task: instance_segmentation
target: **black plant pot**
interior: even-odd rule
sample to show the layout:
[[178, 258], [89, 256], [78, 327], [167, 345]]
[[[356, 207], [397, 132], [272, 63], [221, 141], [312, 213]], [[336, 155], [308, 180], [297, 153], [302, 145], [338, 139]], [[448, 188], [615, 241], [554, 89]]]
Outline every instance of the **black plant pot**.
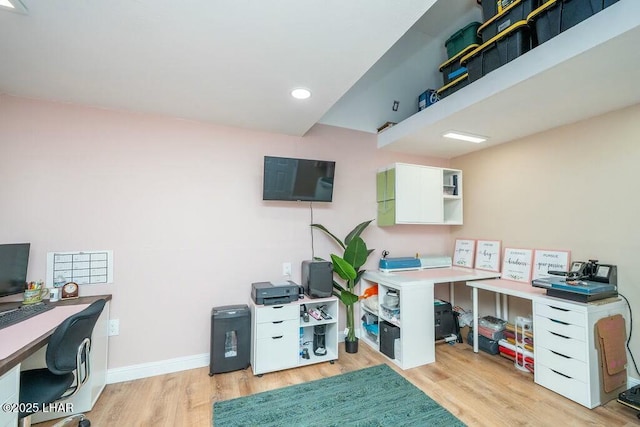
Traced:
[[345, 340], [345, 351], [348, 353], [357, 353], [358, 351], [358, 338], [356, 338], [355, 341], [351, 341]]

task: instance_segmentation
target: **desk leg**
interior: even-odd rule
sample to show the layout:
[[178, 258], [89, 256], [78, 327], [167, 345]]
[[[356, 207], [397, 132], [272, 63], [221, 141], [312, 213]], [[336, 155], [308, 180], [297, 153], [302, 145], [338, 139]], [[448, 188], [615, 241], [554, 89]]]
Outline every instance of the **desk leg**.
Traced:
[[479, 320], [478, 311], [478, 288], [473, 287], [473, 298], [472, 296], [473, 304], [473, 309], [472, 307], [473, 313], [473, 351], [477, 354], [479, 349], [478, 336], [478, 324]]
[[449, 285], [450, 301], [449, 301], [452, 307], [456, 306], [455, 305], [454, 300], [454, 295], [455, 291], [454, 284], [453, 282], [449, 282]]
[[495, 295], [495, 304], [496, 316], [497, 318], [501, 318], [501, 308], [500, 295], [501, 294], [497, 293]]
[[504, 316], [503, 320], [508, 321], [508, 297], [507, 293], [502, 295], [503, 299], [503, 312]]

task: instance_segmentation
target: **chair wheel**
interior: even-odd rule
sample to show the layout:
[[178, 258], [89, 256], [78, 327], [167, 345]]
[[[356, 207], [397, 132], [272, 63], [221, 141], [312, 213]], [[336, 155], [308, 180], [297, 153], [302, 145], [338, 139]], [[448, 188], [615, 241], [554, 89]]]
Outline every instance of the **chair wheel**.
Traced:
[[78, 423], [78, 427], [90, 427], [91, 425], [91, 424], [90, 420], [86, 419], [83, 419]]

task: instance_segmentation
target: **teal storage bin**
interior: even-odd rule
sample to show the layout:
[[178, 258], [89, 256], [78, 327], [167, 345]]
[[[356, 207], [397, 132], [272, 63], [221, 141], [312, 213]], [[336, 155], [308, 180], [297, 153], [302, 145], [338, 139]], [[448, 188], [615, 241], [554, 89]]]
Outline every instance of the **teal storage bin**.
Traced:
[[472, 44], [481, 44], [481, 39], [477, 36], [477, 31], [481, 24], [478, 22], [472, 22], [452, 35], [445, 43], [445, 46], [447, 50], [448, 58], [452, 58], [468, 46]]

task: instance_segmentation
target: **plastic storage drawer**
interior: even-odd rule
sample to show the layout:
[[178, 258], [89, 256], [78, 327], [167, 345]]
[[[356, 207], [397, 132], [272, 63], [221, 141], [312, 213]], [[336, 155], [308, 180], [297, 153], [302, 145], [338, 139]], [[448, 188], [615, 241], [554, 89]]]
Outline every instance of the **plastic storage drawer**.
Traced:
[[443, 98], [448, 96], [469, 84], [469, 80], [468, 77], [468, 73], [465, 73], [453, 81], [437, 90], [437, 92], [439, 99], [443, 99]]
[[449, 59], [455, 56], [461, 51], [471, 44], [479, 44], [480, 40], [477, 34], [478, 28], [482, 25], [478, 22], [473, 22], [454, 33], [450, 38], [446, 40], [445, 45]]
[[461, 66], [460, 61], [461, 58], [475, 49], [480, 45], [476, 43], [473, 43], [465, 48], [453, 57], [448, 60], [439, 66], [439, 70], [443, 76], [443, 85], [446, 85], [466, 73], [466, 68]]
[[524, 20], [527, 20], [528, 15], [535, 10], [539, 3], [539, 0], [516, 0], [510, 4], [495, 16], [485, 22], [478, 28], [477, 32], [483, 44], [501, 32], [510, 27], [517, 22]]
[[535, 32], [538, 45], [554, 37], [614, 3], [619, 0], [551, 0], [545, 2], [538, 8], [529, 14], [527, 19], [530, 25]]
[[461, 59], [461, 64], [467, 68], [470, 83], [513, 60], [525, 53], [531, 49], [531, 39], [530, 30], [526, 21], [520, 21], [518, 22], [488, 41], [472, 52]]

